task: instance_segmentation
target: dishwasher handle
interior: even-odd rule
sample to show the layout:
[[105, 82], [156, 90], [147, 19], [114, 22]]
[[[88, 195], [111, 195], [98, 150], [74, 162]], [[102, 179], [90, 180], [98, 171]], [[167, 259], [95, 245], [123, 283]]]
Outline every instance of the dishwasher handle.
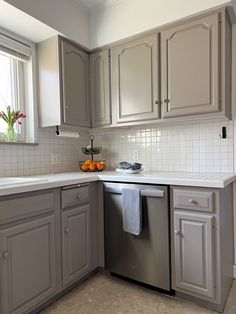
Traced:
[[[157, 197], [161, 198], [165, 196], [165, 194], [163, 190], [153, 189], [143, 189], [145, 190], [140, 190], [140, 192], [141, 196], [152, 197]], [[122, 188], [108, 187], [106, 187], [105, 190], [105, 192], [116, 194], [122, 194]]]

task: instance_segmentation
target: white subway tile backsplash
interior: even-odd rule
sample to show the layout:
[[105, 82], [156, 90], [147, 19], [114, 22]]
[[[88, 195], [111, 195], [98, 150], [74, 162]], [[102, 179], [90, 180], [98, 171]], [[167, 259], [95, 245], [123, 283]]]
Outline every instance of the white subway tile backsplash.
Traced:
[[[233, 143], [233, 121], [215, 121], [211, 122], [204, 122], [200, 123], [170, 126], [151, 127], [143, 128], [117, 129], [107, 130], [103, 132], [96, 133], [95, 144], [103, 147], [103, 151], [102, 158], [106, 159], [109, 167], [114, 169], [119, 162], [125, 160], [131, 162], [140, 162], [146, 170], [153, 171], [177, 171], [200, 172], [234, 172]], [[227, 138], [221, 140], [220, 135], [222, 125], [227, 127]]]
[[[95, 145], [103, 147], [102, 156], [98, 156], [99, 159], [106, 159], [109, 168], [115, 169], [119, 161], [125, 160], [131, 162], [139, 162], [143, 164], [144, 169], [151, 171], [176, 171], [199, 172], [234, 172], [233, 121], [227, 121], [217, 122], [208, 122], [185, 125], [152, 127], [142, 128], [139, 127], [126, 129], [112, 129], [95, 133]], [[38, 146], [30, 146], [12, 145], [0, 144], [0, 176], [11, 176], [32, 175], [68, 171], [75, 171], [79, 170], [79, 166], [78, 161], [87, 159], [87, 156], [83, 155], [80, 148], [89, 144], [88, 134], [82, 134], [79, 139], [59, 138], [55, 136], [54, 128], [49, 128], [45, 129], [39, 129], [38, 136]], [[221, 130], [221, 126], [227, 126], [227, 139], [221, 139], [219, 136]]]
[[[83, 139], [87, 141], [87, 137], [82, 136], [78, 139], [60, 138], [55, 136], [55, 132], [54, 128], [48, 128], [46, 129], [39, 129], [38, 134], [38, 140], [39, 145], [35, 146], [0, 144], [0, 176], [14, 176], [33, 175], [51, 173], [65, 171], [75, 171], [79, 170], [79, 165], [78, 161], [83, 158], [81, 151], [81, 146], [83, 146]], [[56, 163], [52, 163], [51, 157], [53, 153], [57, 155], [58, 159]]]

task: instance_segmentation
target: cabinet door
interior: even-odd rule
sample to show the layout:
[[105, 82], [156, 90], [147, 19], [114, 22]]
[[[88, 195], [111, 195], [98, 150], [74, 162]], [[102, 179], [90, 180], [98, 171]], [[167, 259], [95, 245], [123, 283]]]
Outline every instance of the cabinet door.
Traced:
[[111, 124], [110, 95], [110, 60], [109, 51], [108, 49], [95, 54], [90, 55], [91, 83], [91, 104], [92, 126], [97, 127]]
[[159, 99], [159, 66], [158, 59], [159, 61], [158, 48], [159, 38], [158, 34], [155, 34], [122, 44], [115, 47], [111, 50], [112, 66], [112, 92], [113, 108], [116, 113], [116, 123], [143, 121], [153, 119], [159, 118], [159, 107], [158, 103]]
[[162, 61], [163, 68], [162, 71], [162, 88], [163, 118], [206, 113], [220, 111], [219, 87], [220, 69], [219, 64], [220, 60], [219, 31], [219, 17], [216, 13], [215, 15], [209, 16], [172, 28], [161, 33]]
[[1, 266], [2, 288], [2, 313], [6, 314], [9, 313], [28, 313], [30, 308], [45, 300], [56, 291], [56, 275], [55, 242], [55, 220], [54, 216], [49, 216], [25, 223], [5, 229], [0, 232], [2, 247], [1, 251], [2, 259]]
[[89, 55], [84, 52], [77, 47], [61, 40], [61, 75], [63, 107], [63, 122], [68, 125], [87, 127], [91, 125], [90, 120], [90, 113], [89, 90]]
[[175, 249], [175, 270], [176, 290], [184, 291], [186, 293], [190, 292], [190, 294], [199, 295], [211, 298], [214, 298], [213, 257], [213, 248], [214, 244], [213, 229], [212, 231], [214, 217], [210, 215], [203, 215], [191, 213], [187, 213], [176, 211], [174, 214], [174, 221], [175, 237], [174, 241]]
[[67, 285], [77, 280], [87, 272], [90, 268], [90, 247], [91, 249], [90, 240], [90, 211], [89, 205], [69, 210], [62, 213], [62, 252], [63, 274], [63, 286]]

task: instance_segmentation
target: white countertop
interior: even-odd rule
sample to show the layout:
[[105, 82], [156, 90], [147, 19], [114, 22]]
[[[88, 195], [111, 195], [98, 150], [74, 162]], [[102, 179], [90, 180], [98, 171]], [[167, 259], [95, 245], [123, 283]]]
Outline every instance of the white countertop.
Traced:
[[236, 174], [230, 173], [231, 174], [221, 173], [204, 173], [182, 172], [143, 172], [139, 174], [135, 174], [131, 175], [118, 173], [114, 171], [110, 172], [106, 171], [99, 175], [100, 180], [107, 181], [133, 182], [142, 183], [156, 184], [167, 185], [173, 185], [192, 186], [199, 187], [220, 188], [224, 188], [229, 184], [236, 180]]
[[195, 187], [222, 188], [226, 187], [229, 184], [236, 180], [236, 174], [231, 173], [227, 174], [223, 173], [203, 173], [181, 172], [143, 172], [139, 174], [123, 174], [112, 171], [107, 171], [96, 173], [85, 173], [81, 172], [69, 172], [36, 176], [29, 177], [31, 178], [38, 178], [40, 181], [10, 185], [0, 185], [0, 196], [33, 191], [46, 189], [88, 182], [99, 181], [110, 181], [123, 182], [142, 183], [166, 185], [192, 186]]

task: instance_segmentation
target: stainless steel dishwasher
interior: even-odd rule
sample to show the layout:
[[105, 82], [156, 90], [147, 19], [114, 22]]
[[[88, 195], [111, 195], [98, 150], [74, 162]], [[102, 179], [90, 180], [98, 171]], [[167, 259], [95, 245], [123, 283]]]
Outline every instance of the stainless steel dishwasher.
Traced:
[[[168, 188], [164, 186], [128, 184], [104, 182], [105, 196], [105, 239], [106, 267], [111, 273], [141, 282], [167, 291], [171, 291], [170, 284], [170, 251], [169, 228], [169, 216], [168, 193]], [[139, 188], [142, 199], [142, 230], [139, 237], [123, 231], [122, 216], [122, 189], [127, 187], [130, 188]]]

